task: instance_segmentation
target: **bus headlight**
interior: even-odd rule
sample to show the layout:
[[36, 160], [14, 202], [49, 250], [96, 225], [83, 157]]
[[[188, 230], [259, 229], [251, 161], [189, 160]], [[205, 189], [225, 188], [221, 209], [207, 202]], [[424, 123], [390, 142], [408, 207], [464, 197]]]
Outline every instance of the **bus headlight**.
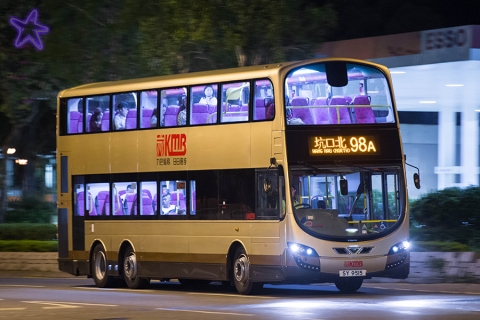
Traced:
[[295, 255], [299, 255], [311, 257], [318, 257], [318, 255], [316, 251], [312, 248], [301, 244], [293, 243], [287, 243], [288, 247], [293, 254]]
[[396, 244], [392, 246], [388, 254], [394, 254], [403, 252], [409, 249], [410, 247], [410, 242], [408, 241], [403, 241], [401, 242]]
[[311, 271], [320, 271], [320, 262], [319, 257], [316, 251], [312, 248], [301, 244], [295, 243], [287, 243], [288, 248], [297, 266], [303, 269]]

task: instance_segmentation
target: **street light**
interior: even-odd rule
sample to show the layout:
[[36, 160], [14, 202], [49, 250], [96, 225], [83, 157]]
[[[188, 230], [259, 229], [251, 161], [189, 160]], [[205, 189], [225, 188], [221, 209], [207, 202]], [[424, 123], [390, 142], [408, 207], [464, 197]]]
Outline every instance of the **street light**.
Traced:
[[10, 155], [15, 153], [16, 151], [16, 149], [14, 148], [8, 148], [7, 150], [7, 154], [11, 154]]

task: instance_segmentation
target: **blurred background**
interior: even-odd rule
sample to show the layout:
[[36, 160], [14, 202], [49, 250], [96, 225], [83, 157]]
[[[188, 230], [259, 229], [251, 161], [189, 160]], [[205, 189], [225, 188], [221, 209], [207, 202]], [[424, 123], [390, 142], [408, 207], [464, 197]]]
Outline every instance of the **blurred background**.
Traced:
[[[416, 232], [424, 234], [422, 240], [437, 240], [439, 230], [447, 229], [448, 239], [478, 249], [480, 213], [476, 203], [480, 202], [479, 179], [479, 107], [470, 103], [468, 110], [462, 109], [463, 101], [479, 101], [474, 90], [451, 94], [435, 84], [439, 77], [454, 77], [460, 69], [470, 70], [461, 81], [475, 83], [479, 57], [470, 54], [479, 31], [474, 28], [464, 28], [472, 41], [467, 44], [468, 58], [459, 57], [463, 52], [450, 52], [447, 58], [437, 54], [430, 60], [423, 60], [421, 44], [431, 40], [434, 46], [448, 47], [460, 26], [480, 25], [480, 0], [451, 1], [443, 0], [235, 0], [160, 0], [156, 1], [124, 0], [85, 0], [80, 2], [68, 0], [1, 0], [0, 8], [0, 222], [55, 222], [56, 208], [55, 118], [56, 96], [63, 89], [87, 83], [200, 71], [330, 56], [354, 57], [382, 63], [398, 73], [392, 75], [394, 82], [407, 161], [421, 170], [422, 190], [410, 189], [413, 236]], [[25, 21], [33, 9], [37, 9], [37, 23], [48, 27], [48, 32], [37, 34], [43, 45], [41, 50], [28, 42], [20, 46], [15, 43], [19, 32], [9, 21], [13, 18]], [[423, 92], [438, 95], [452, 107], [446, 111], [438, 104], [427, 108], [410, 100], [421, 83]], [[452, 33], [433, 32], [433, 38], [427, 38], [432, 30], [450, 28]], [[35, 35], [34, 23], [30, 23], [23, 32]], [[459, 65], [453, 63], [460, 60], [474, 63]], [[429, 68], [443, 71], [419, 73]], [[402, 71], [410, 78], [398, 78]], [[409, 168], [409, 182], [415, 169]]]

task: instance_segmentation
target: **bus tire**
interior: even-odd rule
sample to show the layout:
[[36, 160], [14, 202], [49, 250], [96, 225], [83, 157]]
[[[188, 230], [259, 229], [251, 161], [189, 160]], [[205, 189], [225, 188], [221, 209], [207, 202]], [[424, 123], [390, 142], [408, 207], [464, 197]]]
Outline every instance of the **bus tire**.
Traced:
[[123, 273], [124, 279], [127, 285], [131, 289], [142, 289], [148, 287], [151, 279], [138, 277], [138, 264], [134, 250], [130, 247], [128, 247], [125, 252], [123, 262]]
[[115, 286], [115, 278], [107, 274], [107, 261], [105, 249], [104, 249], [102, 244], [97, 244], [93, 251], [91, 264], [92, 276], [97, 287], [102, 288], [110, 288]]
[[233, 271], [233, 280], [236, 288], [239, 293], [244, 295], [255, 294], [263, 288], [263, 283], [254, 282], [251, 280], [250, 265], [249, 259], [244, 248], [239, 246], [235, 253], [232, 271]]
[[363, 283], [363, 279], [361, 278], [342, 278], [335, 281], [335, 285], [339, 291], [340, 290], [343, 293], [350, 293], [355, 292], [360, 289]]

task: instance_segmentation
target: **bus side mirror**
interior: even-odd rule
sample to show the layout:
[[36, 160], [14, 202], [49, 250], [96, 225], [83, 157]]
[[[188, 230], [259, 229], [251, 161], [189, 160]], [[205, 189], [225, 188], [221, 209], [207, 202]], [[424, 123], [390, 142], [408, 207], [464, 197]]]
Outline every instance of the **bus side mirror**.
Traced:
[[346, 196], [344, 195], [348, 195], [348, 183], [346, 179], [341, 179], [340, 182], [340, 187], [341, 195]]
[[414, 184], [417, 189], [420, 189], [420, 177], [418, 173], [414, 173], [413, 177], [414, 181]]

